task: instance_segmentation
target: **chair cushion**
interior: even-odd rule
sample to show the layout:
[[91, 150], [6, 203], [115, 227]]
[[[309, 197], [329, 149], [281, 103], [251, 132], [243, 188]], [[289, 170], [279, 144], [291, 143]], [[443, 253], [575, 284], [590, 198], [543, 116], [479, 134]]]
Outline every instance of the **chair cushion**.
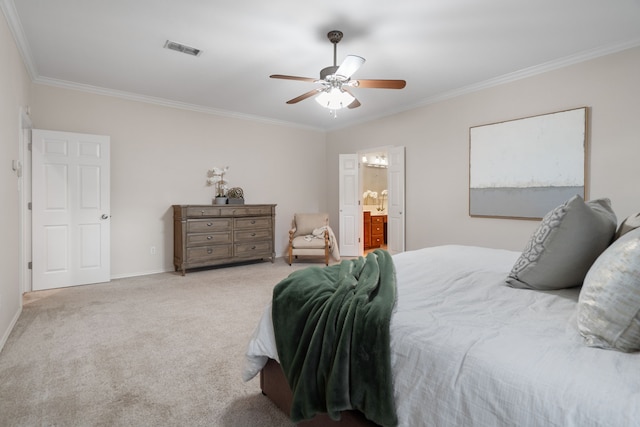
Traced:
[[324, 249], [325, 245], [325, 241], [324, 238], [317, 238], [307, 239], [303, 236], [298, 236], [293, 239], [292, 246], [295, 249]]
[[314, 229], [322, 227], [328, 225], [328, 213], [296, 213], [294, 218], [295, 222], [296, 231], [295, 235], [298, 236], [311, 235]]

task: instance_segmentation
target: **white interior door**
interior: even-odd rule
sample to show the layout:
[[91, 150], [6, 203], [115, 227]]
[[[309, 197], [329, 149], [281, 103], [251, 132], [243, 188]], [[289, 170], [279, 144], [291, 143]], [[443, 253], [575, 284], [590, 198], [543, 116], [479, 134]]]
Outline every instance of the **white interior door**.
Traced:
[[358, 196], [359, 192], [358, 159], [356, 154], [340, 154], [339, 159], [339, 246], [341, 255], [348, 256], [358, 256], [362, 254], [363, 243], [361, 233], [360, 220], [361, 216]]
[[110, 196], [109, 189], [110, 137], [104, 136], [33, 129], [32, 137], [32, 290], [38, 290], [110, 281]]
[[388, 160], [388, 195], [387, 210], [388, 214], [387, 225], [387, 249], [390, 254], [396, 254], [405, 251], [405, 218], [404, 214], [405, 210], [405, 149], [402, 145], [401, 147], [389, 147], [387, 152]]

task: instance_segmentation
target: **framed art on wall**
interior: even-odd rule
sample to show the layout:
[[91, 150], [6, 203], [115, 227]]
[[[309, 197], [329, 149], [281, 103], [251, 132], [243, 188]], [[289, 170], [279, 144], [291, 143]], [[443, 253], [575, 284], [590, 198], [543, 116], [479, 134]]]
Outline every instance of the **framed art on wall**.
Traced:
[[471, 127], [469, 139], [469, 214], [473, 217], [497, 217], [531, 219], [540, 219], [550, 210], [577, 194], [586, 199], [587, 119], [587, 107], [574, 109], [479, 126]]

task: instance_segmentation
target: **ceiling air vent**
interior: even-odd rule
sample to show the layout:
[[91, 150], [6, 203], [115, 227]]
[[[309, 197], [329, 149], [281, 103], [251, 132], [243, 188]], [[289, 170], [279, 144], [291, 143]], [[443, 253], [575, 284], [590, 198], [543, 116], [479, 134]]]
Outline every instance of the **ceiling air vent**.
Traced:
[[202, 50], [192, 47], [179, 43], [173, 41], [167, 40], [165, 43], [164, 48], [180, 52], [194, 56], [199, 56]]

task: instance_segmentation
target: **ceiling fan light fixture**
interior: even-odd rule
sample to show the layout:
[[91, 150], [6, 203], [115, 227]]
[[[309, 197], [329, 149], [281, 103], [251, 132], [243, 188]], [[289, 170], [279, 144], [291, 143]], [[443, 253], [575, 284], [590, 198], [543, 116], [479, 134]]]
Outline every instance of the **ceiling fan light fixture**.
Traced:
[[355, 99], [352, 95], [345, 91], [336, 87], [334, 87], [327, 90], [321, 92], [315, 99], [317, 103], [321, 105], [321, 106], [330, 110], [336, 110], [348, 107]]

